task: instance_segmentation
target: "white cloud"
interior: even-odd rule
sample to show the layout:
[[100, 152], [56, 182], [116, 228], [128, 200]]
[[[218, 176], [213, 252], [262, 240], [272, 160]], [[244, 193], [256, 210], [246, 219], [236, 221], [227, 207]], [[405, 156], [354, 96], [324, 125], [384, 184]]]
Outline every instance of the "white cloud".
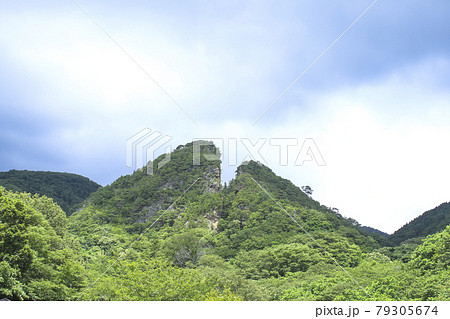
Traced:
[[[450, 177], [450, 170], [446, 167], [450, 161], [450, 150], [446, 146], [450, 141], [450, 128], [447, 121], [450, 115], [449, 95], [446, 90], [430, 83], [430, 79], [436, 78], [436, 62], [427, 61], [403, 70], [399, 70], [391, 77], [379, 82], [327, 93], [322, 96], [316, 96], [309, 101], [317, 106], [317, 111], [309, 114], [305, 117], [299, 109], [293, 110], [284, 120], [291, 132], [295, 132], [297, 126], [307, 125], [310, 135], [316, 139], [327, 163], [327, 167], [315, 169], [310, 181], [305, 181], [292, 170], [294, 181], [298, 183], [310, 183], [316, 190], [316, 197], [324, 204], [340, 208], [343, 214], [355, 218], [363, 224], [372, 226], [388, 232], [396, 230], [409, 220], [449, 199], [447, 183]], [[438, 65], [449, 65], [444, 61], [440, 61]], [[300, 119], [298, 124], [294, 123], [296, 119]]]
[[[342, 82], [332, 88], [328, 85], [320, 86], [311, 91], [307, 81], [324, 82], [345, 78], [338, 67], [352, 64], [347, 60], [333, 61], [358, 44], [348, 37], [328, 55], [255, 126], [250, 124], [329, 43], [360, 10], [342, 7], [345, 17], [337, 16], [335, 10], [325, 11], [323, 17], [335, 17], [329, 25], [316, 17], [323, 7], [302, 8], [289, 4], [282, 7], [252, 2], [239, 10], [226, 5], [191, 12], [187, 18], [169, 8], [139, 13], [140, 7], [120, 8], [104, 6], [99, 2], [87, 8], [105, 28], [167, 92], [201, 124], [199, 128], [76, 6], [50, 14], [42, 10], [3, 13], [0, 22], [0, 42], [3, 57], [33, 83], [33, 88], [18, 82], [17, 87], [26, 91], [27, 106], [17, 105], [10, 111], [26, 113], [32, 107], [62, 123], [50, 136], [40, 137], [39, 143], [65, 157], [67, 170], [81, 172], [103, 183], [110, 182], [125, 170], [125, 140], [146, 126], [174, 137], [173, 146], [186, 143], [195, 138], [248, 138], [255, 142], [260, 138], [314, 138], [327, 163], [324, 168], [307, 163], [301, 167], [292, 167], [297, 152], [292, 152], [289, 166], [279, 166], [279, 155], [267, 140], [262, 152], [268, 164], [276, 173], [294, 181], [298, 186], [309, 184], [315, 189], [314, 196], [324, 204], [340, 208], [342, 213], [368, 225], [390, 232], [424, 211], [450, 199], [445, 183], [450, 176], [446, 166], [450, 158], [447, 146], [450, 139], [448, 78], [450, 65], [445, 56], [432, 56], [399, 69], [385, 66], [390, 76], [375, 79], [361, 75], [368, 82], [346, 87]], [[232, 177], [235, 166], [224, 168], [225, 180]], [[245, 158], [245, 149], [241, 143], [237, 163]], [[366, 38], [362, 25], [351, 32]], [[328, 70], [328, 63], [336, 63], [336, 69]], [[356, 78], [351, 83], [359, 82], [358, 74], [349, 73]], [[384, 15], [381, 6], [374, 13]]]

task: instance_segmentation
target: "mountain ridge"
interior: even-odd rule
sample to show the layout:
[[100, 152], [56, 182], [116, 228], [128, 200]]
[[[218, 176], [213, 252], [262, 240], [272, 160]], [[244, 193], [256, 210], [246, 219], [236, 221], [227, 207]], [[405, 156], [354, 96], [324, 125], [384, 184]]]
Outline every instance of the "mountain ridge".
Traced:
[[442, 231], [446, 226], [450, 224], [450, 202], [445, 202], [432, 209], [428, 210], [407, 223], [396, 231], [388, 238], [394, 242], [394, 243], [399, 244], [404, 241], [409, 239], [416, 238], [425, 237], [432, 234]]
[[189, 143], [173, 151], [167, 163], [165, 154], [148, 163], [153, 169], [144, 168], [122, 177], [91, 194], [81, 207], [68, 218], [51, 199], [23, 193], [13, 193], [0, 188], [0, 295], [18, 300], [313, 300], [448, 300], [450, 272], [448, 259], [450, 226], [440, 233], [429, 236], [423, 241], [413, 240], [398, 247], [385, 247], [370, 235], [353, 219], [344, 217], [317, 202], [288, 180], [276, 175], [270, 168], [253, 161], [244, 163], [238, 167], [234, 178], [225, 187], [220, 184], [221, 173], [218, 149], [209, 142], [200, 147], [200, 163], [193, 165], [194, 144]]
[[74, 212], [83, 201], [91, 194], [100, 188], [101, 186], [90, 179], [83, 176], [71, 173], [43, 171], [17, 170], [12, 170], [5, 172], [0, 172], [0, 185], [11, 191], [18, 192], [26, 192], [34, 194], [44, 195], [51, 198], [60, 205], [63, 210], [69, 215]]

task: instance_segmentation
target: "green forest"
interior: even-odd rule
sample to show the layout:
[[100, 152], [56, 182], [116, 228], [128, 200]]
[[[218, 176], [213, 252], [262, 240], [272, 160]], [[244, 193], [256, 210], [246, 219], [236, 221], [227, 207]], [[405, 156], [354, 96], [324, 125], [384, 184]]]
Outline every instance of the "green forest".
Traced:
[[26, 192], [34, 194], [44, 195], [51, 198], [69, 215], [82, 205], [83, 201], [92, 193], [102, 186], [84, 177], [76, 174], [53, 172], [45, 172], [22, 170], [12, 170], [7, 172], [0, 172], [0, 185], [11, 191], [20, 192]]
[[203, 155], [219, 152], [213, 144], [203, 145], [200, 165], [193, 165], [193, 143], [176, 148], [171, 155], [171, 161], [158, 169], [163, 156], [148, 164], [155, 168], [153, 176], [148, 174], [146, 167], [129, 175], [120, 177], [110, 185], [98, 188], [41, 179], [44, 188], [55, 187], [70, 193], [72, 188], [82, 187], [85, 195], [82, 201], [64, 203], [50, 194], [18, 187], [24, 183], [20, 177], [0, 188], [0, 297], [12, 300], [228, 300], [263, 300], [267, 301], [312, 300], [334, 301], [359, 300], [450, 300], [450, 210], [448, 202], [425, 213], [390, 236], [375, 230], [360, 226], [357, 221], [342, 216], [335, 210], [322, 205], [288, 180], [278, 176], [268, 167], [253, 161], [244, 163], [237, 168], [235, 178], [222, 186], [220, 160], [207, 161]]

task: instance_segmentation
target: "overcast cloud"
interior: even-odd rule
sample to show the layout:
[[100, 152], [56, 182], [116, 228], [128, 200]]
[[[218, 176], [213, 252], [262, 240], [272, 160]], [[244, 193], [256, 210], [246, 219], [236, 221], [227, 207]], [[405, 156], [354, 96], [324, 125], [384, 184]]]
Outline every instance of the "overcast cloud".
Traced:
[[[392, 232], [423, 212], [449, 200], [450, 126], [450, 24], [450, 3], [446, 1], [380, 1], [275, 105], [253, 127], [252, 124], [270, 105], [373, 1], [125, 1], [78, 0], [81, 4], [108, 33], [182, 107], [183, 111], [72, 1], [3, 1], [0, 22], [0, 170], [18, 169], [63, 171], [81, 174], [105, 185], [133, 171], [125, 166], [126, 140], [145, 127], [173, 136], [172, 145], [185, 144], [196, 138], [247, 138], [255, 142], [261, 138], [313, 138], [326, 162], [326, 166], [318, 166], [312, 161], [296, 167], [294, 163], [299, 147], [290, 149], [288, 166], [280, 166], [279, 155], [268, 143], [260, 150], [267, 164], [278, 174], [293, 181], [297, 186], [310, 185], [314, 190], [313, 196], [325, 205], [339, 208], [342, 214], [387, 232]], [[236, 167], [228, 164], [228, 150], [224, 147], [223, 181], [232, 179]], [[238, 143], [238, 165], [246, 156], [245, 147]]]

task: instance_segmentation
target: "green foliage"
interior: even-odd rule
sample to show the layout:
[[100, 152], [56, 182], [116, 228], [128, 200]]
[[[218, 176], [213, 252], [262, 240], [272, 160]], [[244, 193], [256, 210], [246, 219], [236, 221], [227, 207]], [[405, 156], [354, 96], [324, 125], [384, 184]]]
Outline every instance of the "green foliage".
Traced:
[[242, 251], [237, 255], [233, 263], [242, 270], [246, 277], [255, 280], [272, 277], [282, 277], [290, 273], [305, 271], [312, 265], [324, 260], [321, 254], [305, 245], [299, 244], [289, 244], [285, 245], [279, 245], [266, 248], [262, 250]]
[[11, 191], [18, 192], [26, 192], [34, 194], [44, 195], [52, 199], [69, 215], [75, 211], [79, 206], [89, 195], [97, 190], [101, 186], [96, 183], [83, 176], [66, 173], [12, 170], [8, 172], [0, 172], [0, 185]]
[[435, 208], [424, 213], [412, 221], [408, 223], [398, 230], [393, 234], [389, 238], [393, 243], [398, 244], [408, 239], [421, 237], [425, 237], [432, 234], [442, 231], [446, 226], [450, 224], [450, 203], [443, 203]]
[[16, 269], [11, 267], [5, 260], [0, 263], [0, 295], [3, 299], [5, 297], [14, 300], [23, 300], [28, 298], [27, 294], [25, 293], [23, 285], [18, 279], [20, 276], [20, 272]]
[[35, 211], [26, 208], [22, 202], [13, 200], [5, 196], [4, 192], [0, 188], [0, 260], [5, 260], [12, 266], [22, 272], [28, 270], [33, 260], [33, 252], [30, 246], [30, 235], [27, 231], [30, 226], [34, 224], [37, 225], [44, 221], [41, 215], [38, 215]]
[[163, 250], [166, 256], [177, 266], [184, 267], [188, 265], [197, 265], [199, 260], [206, 252], [208, 248], [208, 244], [205, 239], [197, 237], [192, 231], [188, 231], [183, 233], [174, 235], [167, 239], [164, 244]]
[[379, 245], [383, 247], [387, 246], [391, 246], [392, 244], [390, 240], [390, 235], [374, 228], [366, 226], [359, 226], [360, 232], [361, 230], [363, 234], [366, 234], [374, 239]]
[[200, 270], [185, 268], [178, 268], [169, 264], [165, 260], [155, 259], [147, 260], [142, 260], [134, 261], [122, 260], [115, 264], [108, 274], [102, 277], [95, 286], [88, 290], [82, 297], [83, 300], [149, 300], [162, 301], [179, 300], [183, 301], [192, 300], [224, 300], [231, 301], [240, 299], [230, 288], [221, 284], [219, 276], [205, 276]]
[[[350, 253], [341, 259], [342, 263], [356, 266], [361, 255], [361, 251], [370, 251], [379, 246], [371, 237], [363, 235], [357, 227], [352, 225], [349, 221], [340, 217], [333, 212], [325, 209], [318, 210], [307, 209], [298, 202], [296, 197], [289, 199], [283, 199], [284, 194], [278, 195], [282, 198], [276, 197], [277, 203], [272, 200], [255, 182], [248, 172], [241, 171], [237, 177], [231, 181], [229, 186], [225, 191], [224, 202], [220, 220], [217, 226], [220, 233], [213, 251], [225, 258], [234, 258], [240, 250], [246, 251], [259, 250], [273, 245], [295, 243], [310, 243], [312, 239], [305, 237], [304, 231], [311, 233], [317, 232], [315, 235], [326, 249], [336, 252], [345, 250]], [[253, 174], [259, 167], [264, 171], [265, 180], [278, 180], [275, 175], [262, 166], [250, 162], [244, 169], [251, 168]], [[258, 181], [264, 188], [269, 190], [283, 187]], [[342, 244], [348, 247], [338, 247]], [[358, 251], [353, 253], [353, 249]]]
[[413, 239], [409, 239], [401, 243], [401, 245], [392, 247], [386, 246], [388, 247], [383, 247], [377, 250], [379, 252], [387, 256], [392, 260], [400, 260], [405, 263], [410, 261], [414, 252], [419, 245], [422, 244], [422, 239], [414, 238]]
[[0, 186], [0, 257], [2, 278], [0, 282], [0, 298], [5, 297], [17, 300], [27, 299], [48, 300], [62, 300], [66, 299], [83, 284], [83, 271], [74, 248], [73, 238], [67, 234], [65, 228], [66, 222], [64, 212], [46, 197], [32, 196], [26, 193], [20, 194], [8, 192]]
[[[319, 210], [327, 210], [327, 208], [320, 205], [320, 203], [312, 199], [298, 187], [288, 180], [277, 176], [267, 167], [254, 161], [249, 161], [240, 166], [237, 171], [238, 172], [238, 176], [242, 174], [248, 174], [258, 181], [266, 186], [269, 192], [279, 199], [287, 199], [295, 201], [304, 207]], [[229, 186], [233, 187], [233, 182], [231, 182]]]
[[307, 272], [296, 273], [283, 277], [260, 280], [260, 284], [268, 289], [273, 300], [314, 300], [318, 301], [383, 300], [450, 300], [449, 272], [442, 272], [438, 275], [428, 276], [420, 276], [419, 272], [400, 262], [393, 262], [379, 254], [371, 254], [357, 267], [347, 269], [349, 276], [336, 266], [328, 264], [318, 264], [309, 268]]
[[238, 168], [236, 177], [223, 189], [220, 184], [220, 164], [218, 160], [207, 161], [204, 156], [215, 154], [218, 150], [212, 145], [202, 145], [201, 150], [201, 165], [193, 165], [194, 144], [178, 147], [171, 155], [171, 161], [158, 168], [165, 155], [155, 159], [153, 175], [148, 175], [145, 168], [129, 176], [123, 176], [112, 184], [93, 193], [79, 210], [67, 218], [59, 206], [48, 197], [7, 191], [0, 187], [0, 296], [18, 300], [317, 300], [450, 300], [450, 227], [425, 239], [410, 239], [397, 246], [389, 246], [387, 237], [373, 231], [369, 234], [354, 220], [345, 218], [315, 201], [286, 179], [280, 178], [265, 166], [252, 161]]
[[43, 214], [45, 218], [58, 235], [62, 237], [66, 235], [67, 229], [67, 219], [65, 214], [61, 207], [55, 203], [52, 199], [45, 196], [40, 196], [36, 194], [32, 196], [28, 193], [9, 193], [9, 197], [18, 200], [23, 203], [29, 206], [35, 210]]
[[443, 232], [428, 236], [424, 241], [422, 245], [417, 248], [412, 258], [412, 264], [417, 267], [423, 270], [437, 270], [441, 269], [445, 270], [450, 269], [450, 225], [448, 225]]
[[219, 160], [207, 161], [203, 158], [205, 154], [214, 154], [218, 151], [213, 144], [201, 146], [201, 160], [200, 165], [193, 165], [193, 156], [194, 146], [192, 142], [183, 147], [179, 147], [171, 155], [171, 161], [159, 168], [158, 164], [165, 159], [165, 155], [160, 156], [152, 163], [147, 164], [154, 166], [153, 175], [147, 173], [147, 166], [129, 176], [122, 176], [110, 185], [100, 189], [89, 198], [93, 206], [109, 212], [106, 216], [107, 222], [124, 223], [145, 223], [153, 219], [166, 209], [186, 190], [190, 187], [189, 192], [179, 199], [179, 204], [183, 205], [203, 194], [220, 190], [220, 164]]

